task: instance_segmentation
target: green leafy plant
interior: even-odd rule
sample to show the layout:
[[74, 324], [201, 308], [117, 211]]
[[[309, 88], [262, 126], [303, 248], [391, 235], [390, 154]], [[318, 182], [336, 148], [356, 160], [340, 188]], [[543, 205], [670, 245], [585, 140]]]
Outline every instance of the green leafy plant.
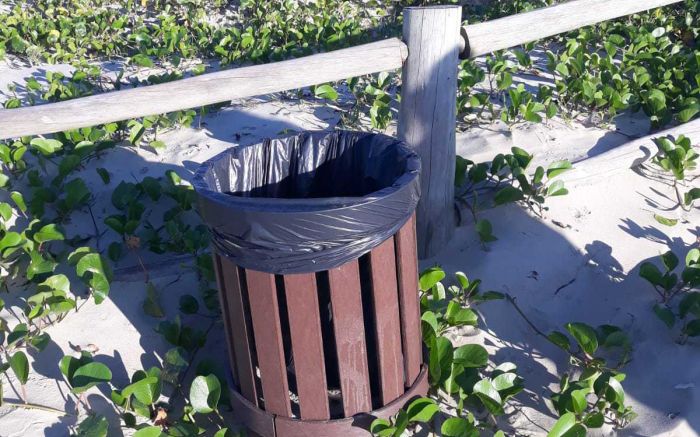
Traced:
[[665, 270], [660, 270], [654, 263], [646, 262], [640, 266], [639, 275], [651, 284], [659, 296], [659, 302], [654, 305], [653, 310], [656, 315], [669, 329], [675, 327], [677, 320], [681, 322], [679, 342], [684, 344], [689, 337], [695, 337], [700, 336], [700, 249], [694, 248], [688, 251], [680, 277], [674, 272], [680, 266], [680, 259], [670, 250], [659, 257]]
[[[478, 214], [483, 208], [518, 202], [528, 207], [532, 212], [541, 217], [549, 209], [545, 205], [546, 199], [568, 194], [568, 190], [562, 181], [555, 178], [561, 174], [573, 168], [570, 162], [565, 160], [551, 163], [548, 167], [538, 166], [532, 175], [528, 175], [528, 168], [533, 158], [527, 151], [517, 147], [513, 147], [510, 154], [497, 154], [490, 163], [479, 163], [457, 156], [455, 182], [457, 200], [465, 205], [471, 214], [480, 240], [484, 245], [497, 239], [493, 234], [492, 224], [487, 219], [481, 219]], [[489, 200], [488, 193], [494, 193]]]
[[693, 206], [694, 201], [700, 198], [700, 188], [692, 188], [688, 191], [684, 193], [681, 192], [683, 184], [685, 183], [689, 172], [697, 168], [698, 153], [694, 149], [690, 139], [682, 135], [676, 139], [669, 137], [660, 137], [655, 140], [659, 151], [653, 162], [665, 171], [673, 175], [672, 185], [677, 197], [678, 205], [688, 212]]

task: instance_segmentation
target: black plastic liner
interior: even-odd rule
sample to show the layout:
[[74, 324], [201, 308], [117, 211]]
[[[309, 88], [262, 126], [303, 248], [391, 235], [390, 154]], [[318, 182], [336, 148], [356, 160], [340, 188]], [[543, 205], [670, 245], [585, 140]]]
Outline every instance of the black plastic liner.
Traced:
[[231, 148], [202, 164], [194, 176], [193, 184], [198, 196], [200, 214], [211, 231], [213, 244], [220, 253], [244, 268], [278, 274], [313, 272], [334, 268], [359, 257], [392, 236], [408, 219], [414, 211], [420, 195], [419, 179], [420, 163], [419, 157], [398, 140], [384, 135], [346, 131], [302, 132], [282, 139], [269, 139], [251, 146]]

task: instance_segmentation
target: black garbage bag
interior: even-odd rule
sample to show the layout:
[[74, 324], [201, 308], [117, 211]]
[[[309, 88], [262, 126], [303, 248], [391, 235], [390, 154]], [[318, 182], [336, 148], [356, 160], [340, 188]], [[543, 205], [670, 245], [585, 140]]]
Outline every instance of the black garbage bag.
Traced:
[[321, 131], [302, 133], [279, 139], [267, 139], [256, 145], [231, 148], [202, 164], [192, 182], [198, 195], [199, 211], [212, 234], [212, 240], [217, 250], [241, 267], [277, 274], [315, 272], [339, 266], [366, 253], [394, 234], [411, 217], [419, 198], [420, 159], [400, 141], [385, 135], [346, 131]]

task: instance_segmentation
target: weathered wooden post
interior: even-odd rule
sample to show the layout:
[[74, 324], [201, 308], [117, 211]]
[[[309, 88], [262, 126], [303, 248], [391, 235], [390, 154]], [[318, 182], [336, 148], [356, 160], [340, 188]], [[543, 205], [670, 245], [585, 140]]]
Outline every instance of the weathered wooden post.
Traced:
[[401, 99], [398, 127], [398, 137], [418, 153], [422, 160], [421, 190], [422, 196], [417, 208], [418, 257], [425, 258], [433, 255], [450, 240], [455, 228], [454, 196], [456, 107], [457, 79], [460, 43], [461, 6], [451, 6], [413, 7], [404, 9], [403, 37], [409, 51], [409, 56], [403, 67]]

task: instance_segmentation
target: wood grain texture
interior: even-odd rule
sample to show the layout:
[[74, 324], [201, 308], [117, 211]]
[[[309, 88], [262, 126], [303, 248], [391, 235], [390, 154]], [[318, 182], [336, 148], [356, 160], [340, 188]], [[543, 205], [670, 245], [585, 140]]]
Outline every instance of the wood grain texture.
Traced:
[[402, 339], [405, 369], [405, 383], [407, 387], [412, 385], [418, 376], [422, 362], [422, 340], [419, 301], [418, 269], [416, 253], [415, 216], [413, 216], [398, 232], [395, 237], [400, 311], [401, 311], [401, 319]]
[[342, 396], [344, 415], [349, 417], [361, 412], [369, 412], [372, 408], [368, 366], [359, 270], [358, 262], [355, 260], [328, 271], [334, 332], [335, 337]]
[[460, 50], [461, 6], [438, 6], [404, 9], [403, 35], [410, 53], [402, 71], [401, 101], [398, 124], [398, 137], [418, 153], [422, 161], [421, 186], [421, 197], [417, 209], [418, 254], [422, 259], [432, 256], [450, 240], [456, 226], [454, 203], [454, 182], [456, 147], [455, 138], [458, 55]]
[[256, 385], [251, 345], [252, 335], [246, 321], [243, 297], [240, 280], [238, 273], [238, 267], [225, 257], [217, 255], [222, 284], [220, 288], [220, 295], [223, 307], [224, 316], [228, 322], [230, 339], [234, 350], [237, 382], [242, 395], [249, 401], [258, 406], [258, 395]]
[[559, 4], [494, 20], [465, 26], [462, 33], [467, 39], [466, 48], [469, 52], [464, 54], [472, 58], [537, 40], [601, 22], [680, 2], [684, 0], [573, 0]]
[[292, 415], [285, 361], [277, 295], [274, 275], [246, 269], [246, 277], [252, 322], [255, 335], [255, 343], [262, 384], [262, 396], [264, 400], [265, 410], [273, 414], [288, 416]]
[[284, 283], [288, 312], [292, 350], [301, 417], [305, 420], [326, 420], [330, 418], [323, 346], [315, 273], [306, 274], [292, 274], [284, 276]]
[[640, 165], [652, 159], [657, 154], [658, 150], [654, 142], [655, 138], [670, 136], [677, 137], [682, 134], [696, 141], [700, 138], [700, 118], [687, 123], [631, 141], [601, 154], [574, 164], [574, 168], [557, 177], [570, 187], [598, 182], [621, 172]]
[[369, 266], [372, 288], [372, 294], [376, 335], [377, 354], [382, 405], [386, 405], [404, 393], [404, 369], [401, 336], [401, 326], [399, 306], [394, 239], [390, 238], [369, 252]]
[[100, 94], [61, 102], [14, 109], [0, 109], [0, 139], [50, 133], [144, 116], [192, 108], [257, 95], [261, 95], [400, 68], [407, 55], [406, 46], [397, 37], [353, 47], [280, 62], [238, 68], [210, 73], [166, 83]]
[[239, 385], [239, 376], [236, 364], [234, 341], [234, 331], [231, 325], [231, 316], [228, 302], [228, 298], [225, 291], [226, 289], [223, 278], [221, 264], [220, 256], [214, 252], [212, 254], [214, 271], [218, 289], [219, 291], [220, 303], [222, 310], [222, 316], [224, 324], [229, 360], [229, 365], [234, 381], [237, 386]]

